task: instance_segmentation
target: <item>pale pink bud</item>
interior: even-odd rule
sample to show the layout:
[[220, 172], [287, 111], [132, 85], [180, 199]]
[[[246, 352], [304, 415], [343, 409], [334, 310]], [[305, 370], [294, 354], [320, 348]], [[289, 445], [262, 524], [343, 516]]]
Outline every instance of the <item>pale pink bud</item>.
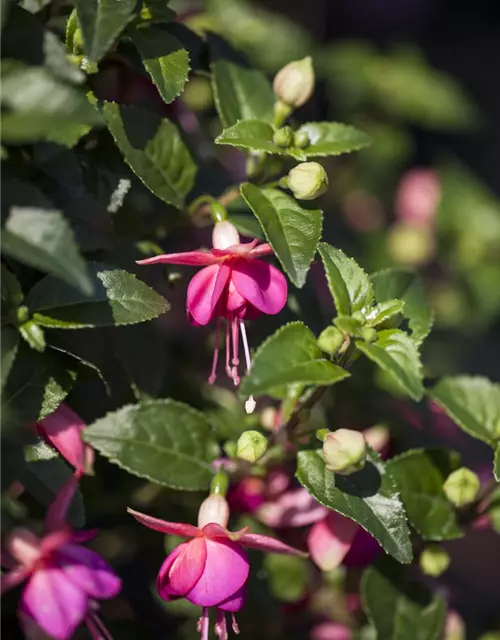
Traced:
[[212, 244], [215, 249], [223, 250], [240, 243], [240, 236], [235, 226], [227, 220], [224, 220], [216, 223], [213, 230], [212, 237]]
[[198, 514], [198, 527], [203, 528], [206, 524], [214, 523], [226, 528], [229, 520], [229, 505], [225, 498], [219, 494], [215, 494], [207, 497], [201, 505]]
[[311, 96], [314, 89], [315, 81], [315, 76], [311, 57], [307, 57], [303, 59], [291, 62], [284, 66], [277, 74], [274, 79], [273, 85], [274, 93], [279, 100], [290, 107], [295, 108], [302, 106]]
[[434, 219], [441, 194], [441, 187], [438, 176], [434, 171], [426, 169], [412, 169], [402, 178], [397, 191], [395, 202], [395, 209], [397, 217], [401, 220], [414, 225], [423, 226], [430, 226]]

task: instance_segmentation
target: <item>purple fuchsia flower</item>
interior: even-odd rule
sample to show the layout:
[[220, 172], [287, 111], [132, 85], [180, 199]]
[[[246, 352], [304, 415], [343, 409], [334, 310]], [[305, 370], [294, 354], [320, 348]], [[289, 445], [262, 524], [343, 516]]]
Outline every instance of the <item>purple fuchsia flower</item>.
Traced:
[[96, 614], [97, 600], [113, 598], [121, 589], [121, 580], [97, 553], [80, 545], [95, 536], [95, 531], [73, 531], [65, 522], [66, 514], [77, 488], [78, 474], [71, 477], [58, 494], [46, 513], [44, 537], [40, 538], [28, 529], [15, 529], [9, 534], [2, 552], [2, 565], [11, 570], [1, 576], [1, 594], [26, 581], [20, 600], [19, 613], [22, 626], [29, 636], [42, 632], [57, 640], [69, 640], [83, 621], [95, 640], [111, 639], [110, 635]]
[[190, 602], [204, 608], [197, 627], [203, 640], [208, 640], [209, 628], [209, 608], [216, 607], [216, 618], [215, 631], [220, 640], [227, 640], [228, 636], [226, 617], [226, 612], [231, 613], [233, 632], [239, 633], [234, 614], [243, 607], [246, 597], [246, 584], [249, 574], [249, 562], [244, 547], [275, 553], [306, 555], [302, 552], [268, 536], [248, 533], [248, 527], [236, 532], [228, 532], [229, 506], [223, 495], [210, 495], [201, 505], [198, 515], [198, 526], [182, 523], [168, 522], [128, 509], [129, 513], [140, 523], [154, 530], [167, 534], [187, 537], [191, 540], [182, 543], [169, 554], [161, 566], [157, 579], [157, 589], [160, 597], [166, 601], [185, 598]]

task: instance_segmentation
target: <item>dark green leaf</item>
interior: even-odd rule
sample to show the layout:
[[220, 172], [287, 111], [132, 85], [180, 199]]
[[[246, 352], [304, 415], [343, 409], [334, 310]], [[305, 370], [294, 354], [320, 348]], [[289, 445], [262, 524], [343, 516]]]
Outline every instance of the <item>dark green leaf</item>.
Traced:
[[399, 499], [396, 487], [389, 473], [375, 454], [370, 454], [370, 458], [362, 470], [347, 476], [338, 475], [326, 470], [321, 451], [300, 451], [298, 455], [297, 476], [298, 480], [319, 503], [355, 521], [378, 540], [387, 553], [395, 557], [399, 562], [408, 563], [412, 561], [412, 550], [409, 531], [402, 503]]
[[403, 300], [392, 299], [378, 304], [369, 311], [366, 316], [369, 326], [375, 327], [385, 322], [403, 311], [405, 304]]
[[1, 269], [1, 296], [2, 300], [5, 304], [4, 310], [15, 310], [20, 305], [21, 305], [24, 299], [24, 295], [20, 284], [16, 276], [6, 268], [6, 267], [2, 262]]
[[303, 153], [308, 157], [329, 156], [352, 152], [362, 149], [370, 145], [370, 139], [366, 134], [352, 126], [336, 122], [313, 122], [302, 125], [299, 129], [300, 132], [305, 132], [309, 135], [310, 145], [303, 149]]
[[259, 120], [251, 119], [249, 120], [242, 120], [230, 127], [224, 130], [214, 141], [218, 144], [225, 144], [251, 150], [252, 151], [258, 151], [269, 154], [288, 155], [300, 160], [305, 160], [308, 158], [302, 150], [295, 148], [284, 148], [276, 146], [273, 141], [274, 129], [269, 123]]
[[237, 229], [241, 235], [253, 238], [257, 238], [263, 240], [265, 236], [259, 223], [256, 219], [254, 215], [242, 213], [228, 213], [228, 219]]
[[1, 388], [2, 390], [8, 377], [10, 371], [14, 363], [19, 345], [19, 338], [20, 340], [19, 332], [13, 327], [6, 326], [1, 328]]
[[319, 243], [319, 250], [324, 266], [330, 291], [334, 300], [338, 315], [350, 315], [354, 312], [370, 306], [373, 302], [374, 294], [372, 285], [368, 276], [354, 259], [347, 257], [341, 250], [337, 249], [326, 243]]
[[235, 124], [240, 120], [254, 119], [271, 122], [273, 118], [274, 96], [272, 88], [266, 77], [259, 71], [240, 66], [226, 60], [221, 59], [212, 64], [212, 84], [215, 102], [223, 127], [227, 128]]
[[266, 237], [291, 280], [298, 287], [302, 287], [305, 283], [308, 271], [316, 250], [321, 235], [322, 225], [322, 212], [316, 209], [312, 210], [303, 209], [294, 198], [277, 189], [263, 189], [252, 184], [246, 183], [241, 186], [241, 194], [254, 213], [261, 225]]
[[135, 475], [148, 478], [152, 481], [181, 490], [206, 490], [213, 475], [211, 463], [216, 454], [216, 444], [211, 433], [210, 426], [204, 415], [188, 406], [169, 399], [148, 401], [138, 405], [129, 405], [95, 422], [85, 430], [84, 439], [111, 461]]
[[423, 342], [432, 328], [433, 318], [421, 281], [417, 274], [410, 269], [399, 267], [393, 267], [374, 273], [371, 277], [374, 287], [376, 300], [380, 303], [397, 298], [405, 302], [403, 313], [409, 322], [409, 326], [412, 331], [411, 338], [419, 345]]
[[118, 36], [133, 17], [133, 12], [137, 4], [137, 0], [76, 0], [76, 7], [85, 45], [85, 52], [91, 61], [98, 63], [111, 47]]
[[360, 341], [356, 342], [356, 347], [385, 372], [390, 376], [392, 380], [401, 391], [417, 401], [421, 399], [424, 391], [422, 381], [422, 367], [419, 354], [415, 343], [402, 331], [395, 329], [390, 329], [378, 332], [376, 341], [370, 344]]
[[488, 378], [477, 376], [458, 376], [443, 378], [429, 393], [430, 397], [441, 406], [452, 420], [471, 436], [492, 444], [500, 440], [500, 384], [491, 382]]
[[133, 29], [129, 33], [142, 58], [144, 65], [165, 102], [170, 103], [182, 92], [187, 81], [189, 72], [189, 54], [179, 41], [160, 26], [151, 26]]
[[407, 569], [399, 565], [389, 558], [384, 557], [365, 571], [362, 579], [361, 592], [365, 610], [368, 617], [376, 629], [378, 640], [435, 640], [439, 638], [444, 625], [446, 609], [444, 601], [440, 596], [435, 596], [424, 586], [410, 582]]
[[185, 197], [192, 188], [197, 170], [188, 150], [184, 144], [175, 125], [151, 112], [108, 102], [103, 104], [103, 113], [110, 131], [129, 166], [149, 189], [162, 200], [179, 208], [183, 207]]
[[283, 602], [296, 602], [305, 596], [308, 588], [309, 574], [309, 569], [307, 560], [296, 556], [291, 556], [275, 554], [272, 553], [267, 555], [264, 561], [264, 567], [266, 571], [270, 592], [277, 599]]
[[1, 244], [2, 251], [23, 263], [53, 275], [67, 283], [75, 286], [84, 293], [92, 293], [92, 282], [87, 272], [87, 265], [78, 250], [71, 228], [60, 212], [26, 207], [12, 207], [8, 218], [2, 231]]
[[463, 535], [457, 521], [456, 511], [446, 497], [443, 490], [443, 484], [450, 473], [460, 466], [460, 456], [455, 451], [440, 449], [414, 449], [406, 452], [392, 459], [387, 463], [387, 467], [395, 481], [397, 486], [410, 523], [423, 539], [438, 541], [458, 538]]
[[144, 0], [142, 9], [141, 10], [141, 19], [152, 22], [165, 23], [169, 23], [175, 20], [176, 15], [175, 11], [171, 9], [167, 6], [169, 0]]
[[254, 357], [251, 370], [243, 380], [240, 389], [242, 395], [272, 393], [274, 388], [292, 384], [308, 384], [327, 385], [337, 383], [349, 376], [348, 372], [341, 368], [322, 358], [322, 353], [316, 343], [316, 339], [310, 330], [300, 322], [294, 322], [284, 326], [271, 336], [259, 347]]
[[87, 296], [49, 276], [38, 282], [28, 294], [26, 302], [33, 314], [36, 322], [42, 326], [65, 329], [72, 329], [97, 326], [113, 326], [139, 323], [153, 319], [166, 312], [169, 308], [167, 301], [135, 276], [121, 269], [89, 262], [89, 266], [95, 293]]

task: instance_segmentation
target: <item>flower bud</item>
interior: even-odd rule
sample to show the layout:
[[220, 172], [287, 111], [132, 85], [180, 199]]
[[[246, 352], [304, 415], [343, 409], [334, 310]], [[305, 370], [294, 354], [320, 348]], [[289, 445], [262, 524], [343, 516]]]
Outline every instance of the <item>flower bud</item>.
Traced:
[[320, 349], [324, 352], [330, 355], [336, 355], [344, 342], [344, 335], [337, 327], [329, 326], [323, 331], [318, 338], [317, 343]]
[[348, 475], [363, 468], [365, 464], [367, 452], [367, 446], [363, 434], [357, 431], [345, 429], [339, 429], [337, 431], [327, 434], [323, 442], [323, 455], [326, 468], [329, 470], [339, 474]]
[[215, 223], [212, 235], [212, 243], [214, 248], [222, 250], [240, 243], [239, 233], [232, 223], [226, 220]]
[[300, 129], [294, 134], [294, 138], [293, 142], [294, 146], [303, 149], [310, 145], [310, 140], [309, 135], [305, 129]]
[[324, 168], [318, 163], [314, 162], [300, 163], [290, 171], [288, 175], [288, 187], [293, 193], [296, 198], [300, 200], [311, 200], [325, 193], [328, 187], [328, 178]]
[[205, 499], [199, 508], [198, 517], [198, 527], [202, 528], [206, 525], [212, 523], [218, 524], [223, 527], [226, 528], [229, 520], [229, 506], [224, 496], [220, 494], [212, 494]]
[[426, 575], [434, 577], [439, 577], [443, 572], [447, 570], [450, 564], [450, 557], [447, 551], [442, 547], [438, 545], [429, 545], [421, 554], [419, 560], [419, 565], [422, 572]]
[[461, 467], [450, 474], [444, 483], [443, 488], [445, 495], [450, 502], [457, 507], [462, 507], [472, 503], [476, 499], [480, 486], [480, 481], [477, 475], [471, 470], [465, 467]]
[[292, 129], [288, 126], [285, 126], [278, 129], [274, 132], [273, 139], [274, 144], [278, 146], [283, 148], [287, 148], [291, 146], [293, 142], [294, 138]]
[[254, 430], [250, 430], [242, 433], [237, 442], [237, 458], [253, 463], [260, 459], [263, 456], [267, 449], [268, 443], [267, 438], [259, 432]]
[[314, 71], [311, 57], [307, 57], [301, 60], [290, 62], [281, 69], [274, 78], [273, 87], [277, 99], [290, 107], [295, 108], [302, 106], [310, 97], [314, 89], [315, 81]]
[[388, 239], [388, 251], [391, 257], [396, 263], [414, 267], [417, 267], [430, 261], [434, 255], [436, 247], [434, 234], [432, 230], [426, 227], [416, 227], [404, 222], [398, 222], [392, 226], [389, 232]]
[[370, 343], [375, 341], [377, 337], [377, 333], [375, 329], [371, 327], [362, 327], [361, 332], [362, 338], [365, 342]]

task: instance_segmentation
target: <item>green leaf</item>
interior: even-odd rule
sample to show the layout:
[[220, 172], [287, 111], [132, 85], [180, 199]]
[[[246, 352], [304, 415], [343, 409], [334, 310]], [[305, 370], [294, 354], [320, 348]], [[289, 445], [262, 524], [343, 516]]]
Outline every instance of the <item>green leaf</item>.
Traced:
[[1, 388], [2, 390], [8, 377], [11, 369], [14, 363], [19, 345], [20, 336], [18, 331], [12, 327], [6, 326], [1, 328], [1, 368], [0, 372], [1, 376]]
[[152, 26], [138, 28], [129, 30], [128, 34], [139, 51], [145, 67], [152, 79], [164, 101], [170, 103], [181, 94], [187, 81], [190, 68], [188, 52], [179, 41], [161, 26]]
[[499, 481], [500, 483], [500, 444], [499, 442], [496, 446], [494, 456], [494, 463], [493, 470], [494, 476], [498, 483]]
[[33, 320], [29, 320], [18, 327], [20, 334], [30, 347], [40, 352], [44, 352], [46, 345], [45, 336], [43, 330]]
[[395, 298], [404, 301], [404, 316], [408, 319], [410, 328], [412, 332], [411, 337], [417, 345], [421, 344], [430, 332], [433, 322], [433, 316], [427, 300], [421, 280], [413, 270], [400, 267], [393, 267], [374, 273], [371, 277], [374, 287], [376, 300], [380, 303], [388, 301]]
[[374, 296], [373, 287], [368, 276], [354, 259], [347, 257], [344, 252], [326, 243], [320, 243], [318, 248], [324, 266], [329, 288], [339, 315], [349, 315], [373, 304]]
[[253, 238], [257, 238], [263, 240], [265, 236], [259, 223], [256, 219], [254, 215], [242, 213], [230, 213], [229, 211], [227, 219], [234, 225], [241, 235]]
[[376, 628], [378, 640], [438, 640], [442, 631], [445, 622], [446, 606], [442, 597], [433, 595], [426, 587], [409, 581], [408, 571], [389, 558], [383, 557], [374, 565], [368, 568], [363, 575], [361, 586], [361, 593], [365, 611], [369, 619]]
[[297, 384], [306, 384], [327, 385], [337, 383], [350, 375], [347, 371], [323, 358], [322, 353], [316, 343], [316, 339], [310, 330], [303, 324], [299, 322], [293, 322], [282, 327], [262, 344], [255, 354], [251, 369], [242, 382], [240, 389], [241, 395], [272, 393], [273, 389], [284, 385]]
[[44, 441], [45, 440], [40, 439], [36, 443], [25, 446], [24, 451], [24, 457], [27, 462], [36, 462], [40, 461], [49, 460], [59, 457], [58, 452]]
[[363, 323], [357, 318], [351, 316], [347, 316], [339, 315], [334, 320], [334, 324], [343, 332], [356, 337], [361, 337], [362, 335]]
[[450, 418], [467, 433], [472, 436], [491, 444], [500, 441], [500, 384], [491, 382], [488, 378], [477, 376], [458, 376], [444, 378], [429, 391], [429, 395], [438, 405], [442, 407]]
[[410, 523], [423, 539], [438, 541], [460, 538], [463, 534], [458, 524], [455, 509], [447, 499], [443, 490], [443, 484], [449, 474], [460, 466], [460, 455], [451, 450], [439, 449], [415, 449], [406, 452], [388, 461], [387, 468], [394, 479], [397, 486]]
[[269, 154], [287, 155], [300, 160], [306, 160], [307, 157], [303, 151], [297, 148], [285, 148], [276, 146], [273, 141], [274, 129], [269, 123], [260, 120], [252, 119], [247, 120], [242, 120], [230, 127], [225, 129], [214, 141], [218, 144], [225, 144], [246, 149], [257, 152], [261, 152]]
[[142, 182], [159, 198], [179, 208], [183, 208], [185, 197], [193, 186], [197, 168], [175, 125], [151, 112], [107, 102], [102, 108], [107, 125], [126, 161]]
[[240, 66], [226, 60], [221, 59], [212, 64], [212, 84], [216, 108], [224, 128], [233, 126], [240, 120], [255, 119], [267, 122], [271, 122], [273, 118], [274, 105], [275, 97], [271, 86], [266, 77], [259, 71]]
[[8, 310], [16, 310], [22, 303], [24, 299], [24, 295], [20, 284], [16, 276], [6, 268], [6, 267], [2, 262], [1, 267], [1, 297]]
[[270, 553], [266, 556], [264, 562], [264, 568], [266, 572], [270, 591], [275, 598], [283, 602], [296, 602], [305, 596], [308, 588], [309, 574], [309, 569], [307, 560], [296, 556], [290, 556]]
[[375, 327], [385, 322], [403, 311], [405, 304], [403, 300], [392, 299], [378, 304], [369, 311], [366, 316], [369, 326]]
[[171, 9], [167, 6], [168, 0], [144, 0], [140, 15], [142, 20], [146, 20], [152, 22], [169, 23], [175, 20], [176, 15], [175, 11]]
[[93, 284], [94, 293], [87, 296], [49, 276], [38, 282], [28, 294], [26, 302], [33, 314], [34, 320], [42, 326], [64, 329], [73, 329], [98, 326], [113, 326], [133, 324], [153, 319], [169, 310], [167, 301], [135, 276], [121, 269], [95, 263], [88, 264]]
[[90, 60], [98, 63], [111, 47], [117, 37], [133, 17], [133, 13], [137, 4], [137, 0], [76, 0], [76, 6], [78, 18], [82, 32], [85, 46], [85, 51]]
[[92, 292], [92, 282], [87, 272], [87, 266], [77, 247], [71, 227], [59, 211], [46, 210], [27, 207], [12, 207], [8, 218], [2, 231], [1, 246], [3, 252], [25, 264], [53, 275], [87, 294]]
[[217, 453], [217, 447], [208, 422], [203, 414], [184, 404], [168, 399], [146, 401], [137, 405], [128, 405], [113, 413], [108, 414], [88, 427], [84, 435], [85, 440], [111, 461], [133, 474], [179, 490], [206, 490], [213, 475], [211, 462]]
[[294, 198], [277, 189], [263, 189], [247, 182], [241, 186], [241, 194], [259, 221], [267, 239], [292, 282], [298, 287], [302, 287], [305, 283], [310, 265], [316, 251], [321, 234], [322, 226], [322, 212], [316, 209], [310, 210], [302, 208]]
[[370, 145], [370, 139], [366, 134], [352, 126], [336, 122], [313, 122], [302, 125], [298, 131], [308, 133], [310, 144], [302, 150], [306, 157], [333, 156], [348, 153], [362, 149]]
[[419, 354], [415, 343], [402, 331], [395, 329], [390, 329], [378, 332], [376, 341], [370, 344], [360, 341], [356, 341], [356, 347], [385, 372], [389, 375], [398, 388], [414, 400], [418, 401], [422, 398], [424, 391], [422, 381], [422, 367]]
[[370, 458], [362, 470], [347, 476], [342, 476], [328, 471], [325, 467], [321, 451], [299, 451], [296, 477], [299, 481], [316, 500], [325, 506], [355, 521], [376, 538], [386, 552], [396, 558], [399, 562], [408, 563], [412, 561], [412, 549], [409, 530], [402, 503], [399, 499], [396, 487], [390, 474], [375, 454], [370, 452]]

